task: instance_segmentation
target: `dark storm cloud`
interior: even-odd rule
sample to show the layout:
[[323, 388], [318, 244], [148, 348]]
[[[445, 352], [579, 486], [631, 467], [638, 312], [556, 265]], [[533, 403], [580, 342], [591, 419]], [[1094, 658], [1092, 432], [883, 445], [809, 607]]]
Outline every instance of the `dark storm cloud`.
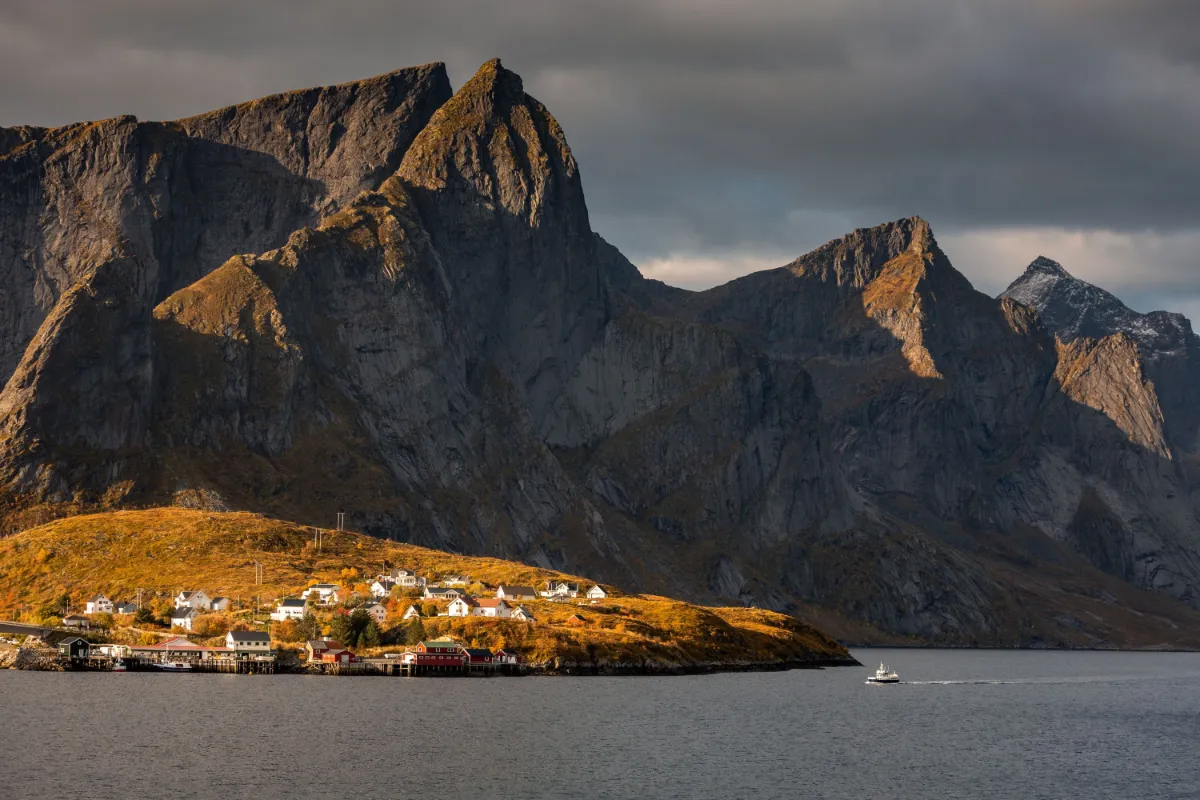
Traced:
[[1200, 242], [1200, 3], [1168, 0], [959, 0], [671, 1], [566, 3], [562, 0], [412, 3], [269, 0], [177, 4], [146, 0], [0, 2], [0, 124], [53, 124], [130, 112], [146, 118], [172, 118], [283, 89], [354, 79], [413, 63], [446, 60], [456, 84], [492, 55], [499, 55], [560, 118], [581, 164], [595, 226], [639, 262], [658, 263], [672, 275], [727, 257], [731, 266], [782, 261], [849, 228], [919, 212], [964, 253], [951, 254], [982, 287], [1003, 286], [1035, 253], [1019, 246], [1086, 240], [1074, 270], [1087, 278], [1098, 252], [1085, 245], [1090, 232], [1109, 232], [1163, 254], [1164, 264], [1140, 264], [1118, 284], [1175, 290], [1196, 265], [1184, 243]]

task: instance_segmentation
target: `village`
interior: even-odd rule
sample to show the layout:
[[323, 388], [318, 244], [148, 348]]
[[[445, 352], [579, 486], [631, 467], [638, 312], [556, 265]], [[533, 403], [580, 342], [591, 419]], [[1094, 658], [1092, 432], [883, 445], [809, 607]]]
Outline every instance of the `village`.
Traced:
[[[365, 583], [314, 582], [295, 596], [278, 598], [264, 608], [260, 597], [252, 603], [195, 589], [180, 590], [168, 599], [162, 592], [143, 604], [141, 591], [135, 601], [115, 601], [102, 593], [91, 596], [77, 612], [66, 608], [59, 625], [24, 644], [41, 652], [37, 668], [118, 671], [218, 672], [244, 674], [306, 673], [332, 675], [368, 675], [439, 676], [519, 674], [528, 666], [519, 646], [488, 647], [451, 635], [427, 636], [427, 623], [460, 621], [529, 626], [538, 624], [538, 607], [548, 603], [590, 606], [608, 600], [612, 592], [596, 583], [585, 591], [579, 583], [552, 579], [537, 587], [507, 584], [488, 585], [463, 574], [448, 574], [435, 581], [404, 568], [394, 568]], [[103, 633], [114, 629], [139, 632], [138, 641], [103, 641]], [[583, 609], [567, 617], [565, 625], [586, 625]], [[343, 571], [348, 580], [358, 578], [355, 570]]]

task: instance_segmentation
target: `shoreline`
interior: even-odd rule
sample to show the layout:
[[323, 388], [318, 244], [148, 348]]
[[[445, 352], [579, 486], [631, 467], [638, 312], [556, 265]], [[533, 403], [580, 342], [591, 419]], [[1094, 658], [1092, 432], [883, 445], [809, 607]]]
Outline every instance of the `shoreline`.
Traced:
[[985, 645], [933, 644], [865, 644], [841, 642], [845, 648], [858, 650], [873, 649], [923, 650], [969, 650], [1025, 652], [1094, 652], [1117, 653], [1200, 653], [1200, 648], [1176, 647], [1172, 646], [1135, 648], [1112, 646], [1095, 646], [1091, 647], [1075, 646], [1019, 646]]
[[[845, 667], [863, 667], [862, 663], [852, 657], [760, 662], [703, 662], [687, 664], [646, 663], [640, 664], [592, 664], [530, 665], [515, 671], [497, 671], [490, 674], [461, 674], [417, 676], [421, 677], [664, 677], [732, 673], [777, 672]], [[71, 663], [60, 659], [31, 655], [35, 657], [19, 658], [8, 669], [19, 671], [72, 673], [95, 672], [112, 672], [108, 669]], [[375, 669], [368, 661], [362, 667], [348, 670], [318, 671], [299, 665], [276, 666], [270, 673], [260, 672], [256, 676], [281, 675], [308, 675], [316, 677], [402, 677]], [[128, 671], [135, 672], [190, 674], [231, 674], [206, 670], [166, 671], [146, 664]]]
[[547, 666], [534, 666], [526, 668], [522, 674], [546, 676], [598, 676], [602, 677], [625, 676], [678, 676], [726, 673], [777, 672], [796, 670], [812, 670], [841, 667], [863, 667], [862, 663], [851, 656], [847, 659], [831, 658], [761, 662], [728, 663], [724, 662], [704, 662], [693, 664], [668, 665], [664, 664], [640, 664], [636, 665], [608, 664], [604, 665], [582, 664], [553, 667]]

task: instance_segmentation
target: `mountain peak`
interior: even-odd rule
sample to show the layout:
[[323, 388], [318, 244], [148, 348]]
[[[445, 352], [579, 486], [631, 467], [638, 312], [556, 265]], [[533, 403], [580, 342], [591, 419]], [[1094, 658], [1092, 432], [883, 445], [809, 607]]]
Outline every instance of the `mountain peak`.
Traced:
[[913, 216], [866, 228], [860, 228], [838, 239], [833, 240], [794, 261], [788, 268], [795, 273], [819, 276], [821, 280], [861, 288], [878, 276], [884, 265], [901, 255], [915, 256], [913, 264], [928, 262], [947, 267], [952, 270], [938, 246], [929, 223], [920, 217]]
[[1028, 266], [1024, 274], [1027, 276], [1035, 274], [1042, 274], [1065, 278], [1070, 278], [1072, 277], [1063, 267], [1060, 263], [1039, 254]]
[[500, 58], [493, 58], [481, 65], [469, 83], [477, 82], [490, 88], [511, 93], [517, 96], [523, 96], [524, 92], [522, 79], [518, 74], [503, 67], [502, 63]]
[[1080, 338], [1101, 339], [1119, 333], [1126, 334], [1139, 344], [1145, 356], [1152, 359], [1164, 353], [1180, 351], [1188, 347], [1193, 337], [1190, 322], [1180, 314], [1159, 311], [1143, 314], [1132, 310], [1113, 294], [1084, 280], [1073, 276], [1059, 263], [1040, 255], [1002, 294], [1037, 311], [1043, 323], [1063, 341], [1070, 342]]
[[505, 68], [497, 57], [486, 62], [435, 114], [408, 151], [397, 174], [420, 193], [430, 191], [439, 192], [449, 187], [485, 199], [485, 206], [499, 209], [533, 224], [564, 194], [572, 197], [566, 209], [573, 213], [583, 204], [576, 166], [558, 123], [541, 103], [524, 92], [521, 76]]

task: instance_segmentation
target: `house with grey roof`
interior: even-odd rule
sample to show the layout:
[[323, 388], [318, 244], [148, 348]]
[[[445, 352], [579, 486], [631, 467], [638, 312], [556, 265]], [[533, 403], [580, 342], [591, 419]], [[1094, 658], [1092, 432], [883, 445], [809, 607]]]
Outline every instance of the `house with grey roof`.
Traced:
[[212, 600], [204, 591], [198, 590], [193, 591], [181, 591], [174, 599], [174, 604], [176, 608], [188, 607], [206, 611], [211, 609]]
[[86, 601], [85, 613], [89, 614], [102, 613], [113, 613], [114, 607], [113, 602], [103, 594], [98, 594]]
[[303, 618], [307, 612], [308, 604], [307, 600], [300, 598], [286, 598], [278, 603], [276, 609], [269, 614], [272, 621], [281, 621], [289, 619], [293, 619], [298, 620]]
[[173, 610], [170, 616], [170, 626], [173, 628], [183, 628], [189, 632], [193, 630], [194, 621], [200, 616], [200, 612], [197, 608], [184, 606]]
[[236, 658], [247, 658], [271, 655], [270, 644], [270, 638], [267, 633], [258, 631], [229, 631], [226, 638], [226, 647], [233, 652]]
[[509, 585], [501, 584], [496, 591], [496, 598], [512, 601], [513, 600], [533, 600], [537, 599], [537, 592], [531, 587], [527, 586]]

